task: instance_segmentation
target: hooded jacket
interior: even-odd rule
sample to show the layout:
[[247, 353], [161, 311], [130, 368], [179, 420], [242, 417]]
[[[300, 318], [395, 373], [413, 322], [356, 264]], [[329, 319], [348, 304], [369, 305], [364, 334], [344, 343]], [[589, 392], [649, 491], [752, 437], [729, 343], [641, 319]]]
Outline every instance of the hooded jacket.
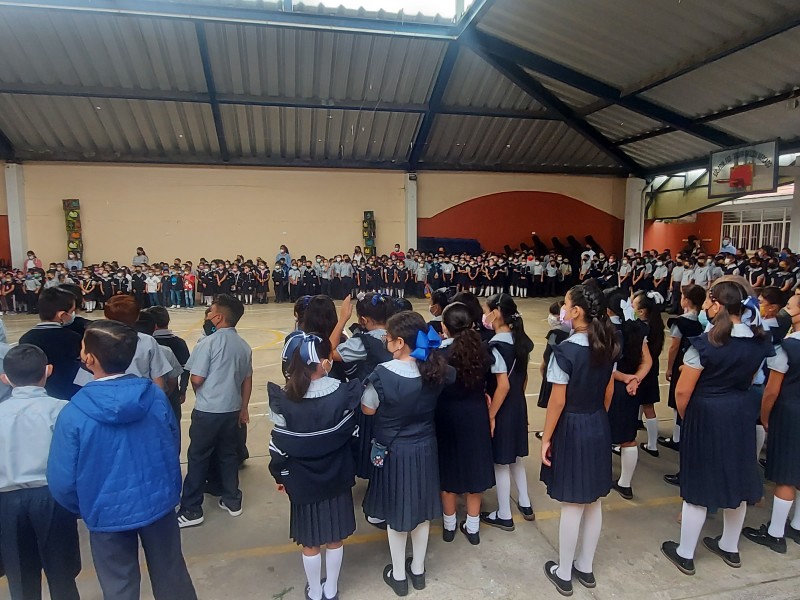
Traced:
[[103, 532], [127, 531], [147, 526], [174, 510], [180, 499], [181, 477], [179, 461], [179, 433], [177, 421], [162, 390], [147, 379], [128, 375], [114, 379], [90, 382], [78, 392], [60, 414], [54, 431], [47, 471], [47, 479], [52, 495], [66, 509], [81, 516], [90, 531]]

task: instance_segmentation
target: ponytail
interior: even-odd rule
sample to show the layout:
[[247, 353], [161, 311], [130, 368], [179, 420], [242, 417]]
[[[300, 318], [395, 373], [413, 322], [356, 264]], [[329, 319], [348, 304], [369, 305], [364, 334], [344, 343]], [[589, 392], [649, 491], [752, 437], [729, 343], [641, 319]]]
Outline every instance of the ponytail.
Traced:
[[492, 310], [496, 309], [500, 311], [504, 323], [510, 327], [514, 343], [514, 349], [515, 359], [525, 365], [527, 365], [531, 351], [533, 350], [534, 345], [532, 341], [525, 332], [523, 320], [512, 297], [504, 293], [500, 293], [492, 296], [487, 300], [487, 306]]
[[587, 324], [587, 334], [590, 351], [590, 363], [594, 366], [605, 365], [617, 360], [620, 350], [614, 326], [610, 322], [607, 315], [608, 304], [602, 291], [594, 285], [583, 284], [572, 287], [568, 293], [571, 303], [583, 309]]

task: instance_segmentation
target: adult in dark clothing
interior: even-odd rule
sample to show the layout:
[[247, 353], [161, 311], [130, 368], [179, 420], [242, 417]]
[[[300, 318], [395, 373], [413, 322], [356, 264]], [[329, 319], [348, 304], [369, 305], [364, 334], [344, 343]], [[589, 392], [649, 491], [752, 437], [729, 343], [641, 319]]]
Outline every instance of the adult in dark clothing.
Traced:
[[80, 388], [73, 383], [75, 377], [80, 366], [81, 336], [63, 326], [72, 322], [75, 311], [75, 297], [68, 291], [56, 287], [42, 291], [39, 301], [39, 314], [41, 321], [38, 325], [24, 334], [20, 339], [20, 343], [36, 345], [47, 354], [48, 363], [53, 366], [52, 374], [45, 384], [45, 388], [51, 397], [68, 401]]

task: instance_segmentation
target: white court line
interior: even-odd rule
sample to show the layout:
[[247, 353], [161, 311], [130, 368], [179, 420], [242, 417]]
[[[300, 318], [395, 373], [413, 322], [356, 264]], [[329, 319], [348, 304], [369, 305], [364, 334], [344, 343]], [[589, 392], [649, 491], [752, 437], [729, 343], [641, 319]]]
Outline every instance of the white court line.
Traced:
[[253, 367], [253, 371], [258, 369], [272, 367], [276, 366], [281, 365], [281, 362], [277, 362], [275, 363], [271, 363], [263, 365], [260, 365]]

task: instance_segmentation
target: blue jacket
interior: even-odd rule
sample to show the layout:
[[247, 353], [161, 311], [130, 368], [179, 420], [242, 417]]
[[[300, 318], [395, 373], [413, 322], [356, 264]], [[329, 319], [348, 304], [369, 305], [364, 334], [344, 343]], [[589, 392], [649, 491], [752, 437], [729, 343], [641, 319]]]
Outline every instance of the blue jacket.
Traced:
[[181, 483], [178, 424], [163, 392], [148, 379], [127, 375], [117, 379], [90, 382], [77, 393], [59, 415], [54, 431], [47, 468], [47, 480], [53, 497], [65, 508], [81, 516], [90, 531], [109, 532], [132, 530], [151, 524], [175, 509], [180, 497]]

